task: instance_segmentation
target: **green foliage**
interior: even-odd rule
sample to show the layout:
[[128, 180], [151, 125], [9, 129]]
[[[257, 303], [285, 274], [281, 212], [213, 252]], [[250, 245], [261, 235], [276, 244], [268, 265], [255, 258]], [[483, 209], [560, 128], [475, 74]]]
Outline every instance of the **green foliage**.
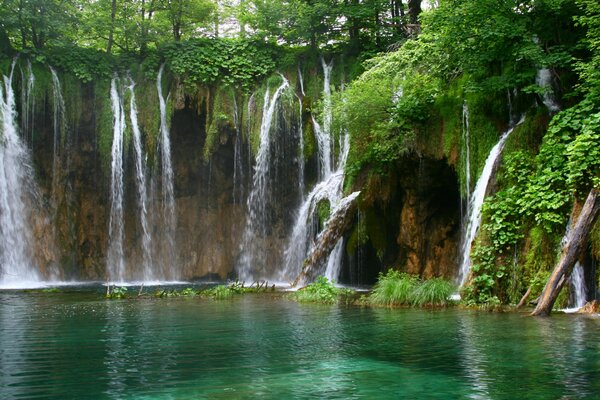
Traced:
[[426, 280], [417, 285], [411, 296], [413, 305], [422, 307], [427, 306], [447, 306], [450, 302], [449, 298], [456, 290], [456, 286], [449, 281], [441, 278], [431, 278], [433, 279]]
[[265, 77], [274, 70], [275, 64], [274, 48], [267, 44], [248, 40], [236, 39], [222, 39], [218, 40], [202, 39], [196, 39], [187, 41], [170, 43], [164, 46], [162, 52], [171, 70], [182, 78], [188, 86], [199, 84], [211, 85], [217, 83], [238, 87], [245, 91], [249, 92], [259, 80]]
[[329, 201], [330, 200], [324, 199], [317, 203], [317, 213], [319, 220], [319, 225], [321, 229], [323, 228], [330, 215], [331, 211], [331, 205]]
[[221, 300], [228, 299], [234, 296], [237, 292], [228, 286], [226, 285], [219, 285], [212, 288], [202, 291], [202, 295], [212, 298], [216, 300]]
[[122, 299], [127, 298], [128, 294], [127, 291], [128, 291], [127, 287], [112, 287], [114, 288], [108, 290], [106, 296], [106, 298], [111, 299]]
[[303, 303], [319, 303], [332, 304], [340, 302], [342, 300], [346, 299], [354, 293], [352, 290], [337, 288], [323, 276], [319, 276], [314, 283], [311, 284], [290, 294], [289, 298], [295, 301]]
[[412, 275], [389, 269], [386, 274], [380, 273], [378, 280], [368, 298], [368, 302], [373, 305], [394, 306], [407, 305], [412, 304], [413, 299], [412, 295], [419, 281], [417, 276]]
[[193, 297], [199, 294], [197, 291], [192, 288], [185, 288], [181, 290], [171, 289], [173, 290], [163, 289], [159, 289], [154, 293], [154, 297], [161, 298], [187, 297]]
[[442, 278], [434, 278], [427, 280], [421, 280], [416, 276], [389, 269], [386, 274], [380, 273], [378, 280], [367, 300], [368, 304], [393, 307], [394, 306], [410, 305], [422, 307], [427, 306], [446, 306], [451, 304], [450, 296], [456, 291], [456, 286], [449, 281]]

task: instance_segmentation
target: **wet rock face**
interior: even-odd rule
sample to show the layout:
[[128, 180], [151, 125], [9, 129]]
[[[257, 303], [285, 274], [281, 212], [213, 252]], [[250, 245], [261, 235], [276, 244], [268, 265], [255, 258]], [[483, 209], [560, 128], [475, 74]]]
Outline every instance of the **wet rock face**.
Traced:
[[[378, 186], [364, 191], [358, 202], [359, 212], [354, 213], [344, 236], [346, 244], [340, 281], [344, 283], [373, 283], [381, 271], [391, 266], [426, 277], [437, 276], [453, 277], [456, 269], [457, 250], [460, 237], [460, 204], [456, 175], [444, 160], [408, 156], [389, 176], [381, 177]], [[242, 165], [234, 188], [236, 129], [231, 123], [221, 130], [211, 157], [206, 161], [203, 152], [206, 136], [207, 109], [184, 97], [175, 108], [171, 121], [171, 134], [177, 226], [175, 260], [156, 260], [164, 264], [175, 264], [181, 272], [181, 279], [234, 276], [247, 219], [247, 197], [252, 185], [252, 156], [245, 129], [238, 162]], [[82, 87], [81, 113], [75, 126], [69, 127], [69, 137], [62, 152], [58, 182], [53, 196], [53, 139], [51, 107], [47, 106], [36, 117], [36, 135], [32, 147], [37, 178], [48, 214], [39, 216], [34, 231], [38, 245], [35, 260], [43, 271], [52, 271], [53, 266], [60, 266], [59, 274], [63, 279], [105, 280], [110, 204], [110, 167], [101, 153], [101, 139], [98, 132], [97, 98], [106, 94], [96, 93], [93, 84]], [[297, 137], [290, 133], [298, 122], [281, 110], [272, 133], [272, 153], [268, 207], [267, 235], [254, 243], [265, 264], [254, 267], [259, 274], [270, 276], [279, 268], [299, 202]], [[125, 154], [125, 248], [126, 266], [135, 270], [142, 262], [142, 236], [137, 209], [133, 152], [130, 147]], [[148, 185], [159, 185], [160, 178], [150, 161]], [[149, 214], [160, 214], [160, 201], [149, 198]], [[308, 162], [305, 168], [306, 181], [316, 174], [316, 162]], [[366, 223], [366, 233], [353, 235], [353, 228]], [[160, 229], [160, 222], [150, 216], [152, 230]], [[162, 244], [156, 241], [153, 245], [159, 253]], [[361, 235], [369, 236], [367, 241], [361, 240]], [[53, 237], [55, 244], [45, 238]], [[254, 118], [261, 119], [258, 111]]]
[[414, 162], [407, 162], [407, 168], [414, 168], [414, 172], [400, 175], [400, 184], [404, 192], [404, 198], [399, 223], [399, 232], [396, 240], [400, 249], [399, 259], [407, 272], [421, 275], [426, 278], [437, 276], [453, 278], [456, 270], [458, 244], [460, 240], [460, 196], [457, 189], [457, 179], [451, 168], [442, 161], [428, 160], [421, 160], [416, 166]]
[[[351, 235], [346, 236], [347, 247], [340, 282], [349, 284], [374, 283], [379, 272], [392, 268], [427, 278], [438, 276], [453, 279], [456, 273], [460, 238], [460, 199], [456, 174], [446, 161], [428, 158], [420, 158], [411, 155], [400, 162], [395, 170], [384, 177], [361, 184], [367, 187], [362, 198], [361, 210], [354, 223], [355, 227], [366, 240], [356, 239]], [[351, 245], [358, 240], [359, 246]]]
[[[203, 156], [206, 136], [207, 107], [199, 106], [186, 97], [178, 103], [171, 118], [171, 135], [177, 227], [175, 232], [176, 256], [174, 260], [164, 260], [163, 242], [153, 241], [153, 258], [155, 262], [177, 268], [182, 279], [227, 277], [234, 275], [246, 222], [247, 207], [246, 200], [252, 184], [252, 158], [246, 130], [239, 151], [237, 183], [234, 189], [234, 160], [237, 131], [232, 123], [224, 124], [225, 128], [220, 129], [213, 153], [208, 160]], [[61, 154], [58, 175], [53, 186], [53, 119], [50, 106], [40, 107], [36, 115], [36, 135], [31, 145], [42, 204], [33, 208], [47, 212], [37, 212], [33, 224], [38, 248], [33, 250], [36, 264], [49, 277], [58, 266], [58, 274], [62, 279], [106, 280], [106, 257], [109, 240], [110, 188], [110, 160], [101, 154], [97, 97], [107, 94], [95, 92], [94, 84], [82, 87], [81, 112], [75, 126], [71, 126]], [[260, 268], [270, 273], [281, 265], [281, 259], [300, 193], [293, 183], [297, 181], [297, 141], [288, 132], [297, 122], [282, 114], [272, 132], [273, 142], [268, 230], [261, 247], [265, 262]], [[124, 165], [124, 256], [128, 271], [141, 271], [143, 258], [142, 243], [143, 238], [139, 218], [132, 146], [126, 147]], [[147, 178], [149, 187], [148, 214], [150, 229], [155, 232], [161, 229], [161, 203], [152, 189], [160, 186], [160, 172], [155, 170], [156, 162], [149, 160]]]

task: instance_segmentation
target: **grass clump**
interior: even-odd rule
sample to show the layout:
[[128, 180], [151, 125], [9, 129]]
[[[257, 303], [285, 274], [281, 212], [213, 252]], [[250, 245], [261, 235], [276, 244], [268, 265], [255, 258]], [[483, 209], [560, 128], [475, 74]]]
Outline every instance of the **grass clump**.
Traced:
[[420, 307], [427, 306], [446, 306], [450, 302], [449, 297], [456, 291], [456, 287], [449, 281], [442, 278], [433, 278], [422, 282], [416, 287], [412, 293], [412, 304]]
[[372, 292], [366, 299], [366, 303], [371, 305], [392, 307], [397, 306], [409, 305], [422, 307], [425, 306], [448, 306], [451, 302], [450, 297], [456, 290], [455, 285], [449, 281], [442, 278], [435, 278], [428, 280], [420, 280], [416, 275], [412, 275], [394, 270], [389, 270], [387, 273], [379, 275], [378, 281], [374, 287]]
[[340, 300], [349, 298], [354, 293], [352, 290], [335, 287], [328, 279], [320, 275], [315, 282], [297, 291], [290, 294], [290, 298], [295, 301], [303, 303], [317, 303], [332, 304], [340, 302]]
[[418, 282], [418, 278], [416, 276], [404, 273], [394, 270], [389, 270], [386, 274], [380, 273], [378, 281], [374, 287], [372, 292], [368, 299], [370, 304], [384, 306], [395, 306], [412, 304], [412, 294]]

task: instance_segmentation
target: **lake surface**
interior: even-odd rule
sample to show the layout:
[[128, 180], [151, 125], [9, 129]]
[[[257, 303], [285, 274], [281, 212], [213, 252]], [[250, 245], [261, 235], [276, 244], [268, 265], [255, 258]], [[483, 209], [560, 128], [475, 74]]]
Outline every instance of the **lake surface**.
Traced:
[[536, 319], [513, 313], [500, 314], [454, 309], [447, 310], [381, 309], [300, 304], [267, 295], [250, 295], [219, 301], [196, 298], [104, 300], [101, 289], [87, 289], [59, 293], [0, 292], [0, 398], [86, 399], [317, 398], [390, 398], [557, 399], [598, 398], [600, 391], [600, 319], [574, 315], [555, 315], [548, 319]]

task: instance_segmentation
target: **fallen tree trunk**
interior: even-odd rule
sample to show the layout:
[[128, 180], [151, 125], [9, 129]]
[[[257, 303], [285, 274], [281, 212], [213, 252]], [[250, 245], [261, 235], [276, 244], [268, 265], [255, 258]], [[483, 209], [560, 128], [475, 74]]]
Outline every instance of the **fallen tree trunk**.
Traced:
[[308, 257], [305, 261], [302, 271], [296, 278], [292, 284], [293, 287], [300, 285], [304, 285], [315, 280], [317, 276], [323, 273], [325, 262], [333, 249], [337, 243], [349, 229], [354, 218], [357, 205], [355, 200], [360, 192], [355, 192], [341, 200], [339, 205], [334, 210], [331, 215], [324, 230], [319, 235]]
[[555, 301], [564, 285], [570, 275], [575, 264], [585, 247], [589, 233], [598, 215], [600, 208], [600, 189], [592, 189], [587, 198], [579, 216], [566, 240], [565, 244], [562, 250], [561, 257], [543, 290], [536, 307], [531, 315], [536, 316], [547, 316], [550, 314]]

